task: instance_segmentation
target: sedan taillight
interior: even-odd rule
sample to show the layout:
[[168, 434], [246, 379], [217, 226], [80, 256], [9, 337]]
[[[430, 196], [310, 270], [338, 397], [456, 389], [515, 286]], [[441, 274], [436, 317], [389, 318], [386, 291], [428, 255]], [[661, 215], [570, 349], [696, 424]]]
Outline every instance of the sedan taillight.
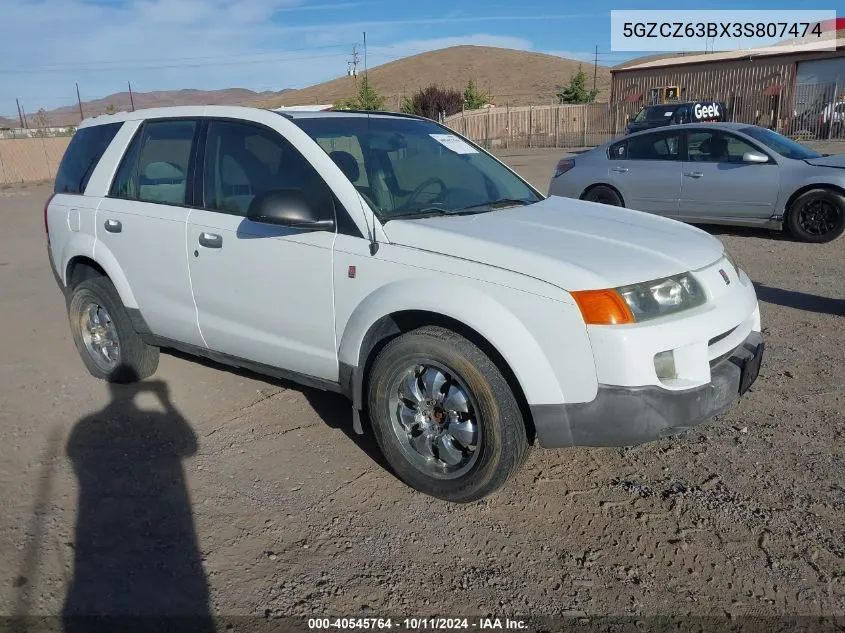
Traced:
[[563, 159], [558, 162], [553, 178], [555, 178], [565, 173], [574, 167], [574, 161], [570, 159]]

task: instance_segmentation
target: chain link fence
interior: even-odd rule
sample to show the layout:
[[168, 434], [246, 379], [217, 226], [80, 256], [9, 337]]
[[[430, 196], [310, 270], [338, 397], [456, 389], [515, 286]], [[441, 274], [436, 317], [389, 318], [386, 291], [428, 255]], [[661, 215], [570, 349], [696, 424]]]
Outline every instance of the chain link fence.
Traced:
[[[460, 113], [441, 119], [445, 125], [488, 149], [506, 148], [585, 147], [600, 145], [624, 133], [626, 125], [647, 103], [641, 99], [631, 102], [550, 105], [490, 108]], [[684, 95], [683, 101], [713, 100], [726, 102], [729, 121], [756, 125], [769, 128], [800, 140], [832, 141], [845, 139], [845, 84], [797, 84], [793, 92], [792, 103], [786, 103], [779, 91], [775, 93], [733, 91], [720, 95]]]
[[0, 184], [9, 184], [25, 182], [35, 182], [45, 180], [51, 180], [56, 176], [56, 171], [70, 140], [70, 136], [49, 136], [43, 135], [31, 137], [0, 138]]

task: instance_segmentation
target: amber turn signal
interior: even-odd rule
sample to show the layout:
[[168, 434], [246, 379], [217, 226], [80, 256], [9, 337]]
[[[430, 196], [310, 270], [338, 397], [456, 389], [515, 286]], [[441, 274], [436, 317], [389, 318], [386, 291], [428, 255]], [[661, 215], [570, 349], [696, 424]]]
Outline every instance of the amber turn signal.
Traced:
[[580, 310], [585, 321], [589, 325], [613, 325], [633, 323], [634, 319], [630, 309], [622, 297], [613, 289], [578, 291], [571, 292]]

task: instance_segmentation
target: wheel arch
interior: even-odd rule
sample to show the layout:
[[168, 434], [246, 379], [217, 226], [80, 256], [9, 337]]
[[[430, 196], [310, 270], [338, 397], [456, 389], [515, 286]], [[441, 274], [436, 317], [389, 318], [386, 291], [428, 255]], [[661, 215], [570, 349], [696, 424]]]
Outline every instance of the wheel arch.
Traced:
[[395, 312], [382, 316], [371, 325], [362, 339], [358, 353], [358, 365], [353, 371], [349, 387], [356, 409], [362, 410], [366, 401], [365, 397], [372, 365], [379, 353], [390, 341], [407, 332], [426, 326], [439, 326], [459, 334], [474, 344], [486, 354], [500, 371], [514, 394], [523, 417], [529, 442], [533, 443], [536, 432], [527, 398], [520, 382], [510, 365], [500, 351], [478, 330], [455, 318], [433, 311], [417, 309], [408, 309]]
[[367, 376], [375, 356], [387, 342], [404, 332], [428, 325], [438, 325], [457, 332], [480, 347], [498, 366], [521, 402], [521, 406], [564, 402], [564, 390], [556, 371], [539, 342], [526, 325], [505, 303], [510, 299], [503, 299], [494, 292], [484, 292], [468, 283], [430, 279], [414, 279], [414, 294], [408, 297], [407, 281], [397, 281], [381, 287], [358, 304], [346, 322], [339, 344], [340, 381], [342, 389], [352, 400], [356, 411], [363, 410]]
[[105, 276], [113, 283], [124, 306], [131, 309], [138, 308], [136, 300], [127, 279], [112, 252], [101, 243], [96, 243], [90, 254], [78, 251], [66, 258], [67, 263], [63, 269], [65, 289], [68, 294], [75, 285], [87, 279], [98, 276]]
[[814, 189], [824, 189], [831, 190], [841, 195], [845, 196], [845, 190], [842, 186], [827, 182], [814, 182], [812, 183], [804, 184], [792, 193], [787, 200], [784, 206], [784, 220], [791, 211], [791, 208], [795, 201], [802, 195]]
[[617, 187], [609, 183], [603, 182], [591, 183], [587, 188], [585, 188], [579, 197], [580, 200], [584, 200], [588, 193], [598, 187], [603, 186], [608, 188], [614, 191], [619, 198], [622, 203], [621, 206], [625, 207], [625, 201], [624, 197]]

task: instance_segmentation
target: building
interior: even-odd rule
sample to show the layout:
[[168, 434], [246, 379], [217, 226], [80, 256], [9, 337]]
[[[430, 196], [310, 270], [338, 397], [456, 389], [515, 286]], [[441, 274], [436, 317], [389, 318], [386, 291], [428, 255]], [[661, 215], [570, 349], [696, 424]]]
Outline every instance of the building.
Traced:
[[[731, 120], [762, 125], [783, 131], [796, 132], [796, 127], [818, 127], [831, 105], [845, 100], [845, 26], [840, 18], [836, 25], [838, 37], [835, 50], [820, 50], [818, 45], [801, 43], [780, 45], [764, 48], [702, 54], [676, 55], [631, 62], [612, 69], [611, 101], [628, 119], [645, 105], [653, 103], [712, 99], [726, 102]], [[818, 128], [816, 137], [828, 128]]]

